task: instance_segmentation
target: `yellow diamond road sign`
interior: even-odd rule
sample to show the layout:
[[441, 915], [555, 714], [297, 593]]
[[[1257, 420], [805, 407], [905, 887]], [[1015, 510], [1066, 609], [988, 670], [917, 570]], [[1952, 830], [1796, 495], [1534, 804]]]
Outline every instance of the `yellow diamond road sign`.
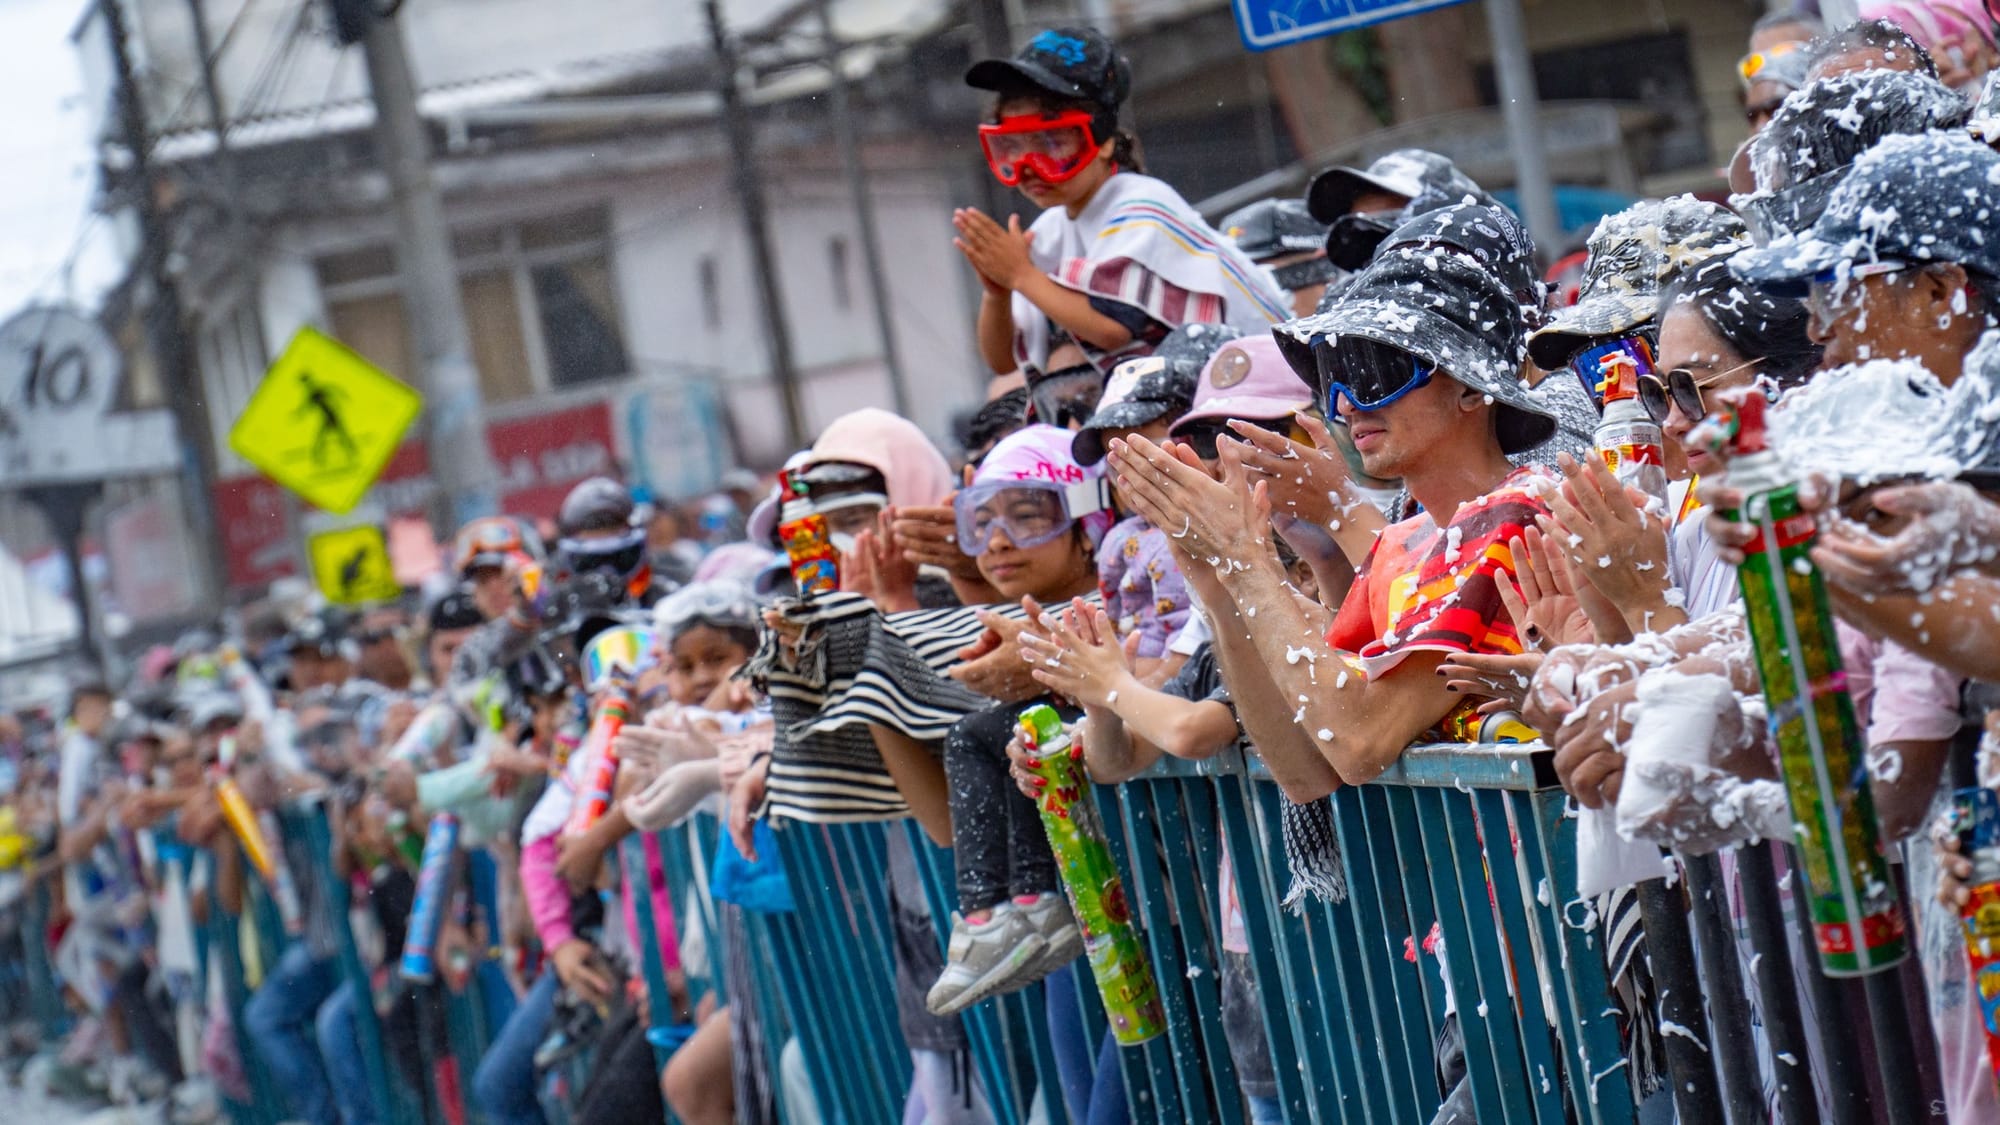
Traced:
[[372, 526], [360, 526], [318, 534], [309, 540], [309, 554], [316, 584], [329, 601], [340, 605], [392, 600], [400, 596], [401, 588], [395, 577], [382, 529]]
[[384, 372], [335, 339], [309, 327], [301, 328], [267, 373], [229, 433], [229, 447], [270, 477], [316, 506], [336, 514], [350, 512], [377, 477], [422, 407], [420, 393]]

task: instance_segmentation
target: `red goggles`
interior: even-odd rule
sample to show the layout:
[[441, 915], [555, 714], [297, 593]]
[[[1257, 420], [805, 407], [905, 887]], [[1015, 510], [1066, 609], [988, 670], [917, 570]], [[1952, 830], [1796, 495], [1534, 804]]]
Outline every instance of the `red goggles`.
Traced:
[[1056, 114], [1028, 114], [1004, 118], [998, 123], [979, 126], [981, 144], [992, 172], [1003, 185], [1017, 186], [1027, 171], [1045, 183], [1060, 184], [1078, 175], [1096, 155], [1099, 143], [1093, 132], [1093, 115], [1079, 109]]

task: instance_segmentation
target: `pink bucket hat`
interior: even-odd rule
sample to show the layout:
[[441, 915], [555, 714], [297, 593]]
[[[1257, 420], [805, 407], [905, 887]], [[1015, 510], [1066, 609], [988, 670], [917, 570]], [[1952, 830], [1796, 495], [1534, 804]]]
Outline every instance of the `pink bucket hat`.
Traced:
[[1203, 370], [1189, 412], [1179, 419], [1171, 432], [1180, 437], [1192, 423], [1205, 419], [1231, 419], [1268, 420], [1284, 418], [1314, 405], [1315, 394], [1286, 361], [1275, 339], [1267, 335], [1236, 339], [1222, 345]]

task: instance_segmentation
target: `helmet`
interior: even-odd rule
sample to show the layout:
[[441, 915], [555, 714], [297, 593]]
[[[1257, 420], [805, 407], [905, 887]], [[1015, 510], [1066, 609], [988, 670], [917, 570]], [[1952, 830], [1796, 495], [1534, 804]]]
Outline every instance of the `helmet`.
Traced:
[[508, 516], [492, 516], [474, 519], [463, 526], [455, 537], [453, 551], [453, 568], [460, 577], [466, 577], [470, 571], [478, 568], [502, 566], [510, 556], [539, 562], [543, 556], [542, 546], [538, 536], [520, 521]]
[[632, 525], [636, 507], [626, 487], [612, 478], [599, 476], [584, 480], [573, 488], [560, 506], [557, 522], [560, 535], [569, 537], [583, 531], [624, 528]]

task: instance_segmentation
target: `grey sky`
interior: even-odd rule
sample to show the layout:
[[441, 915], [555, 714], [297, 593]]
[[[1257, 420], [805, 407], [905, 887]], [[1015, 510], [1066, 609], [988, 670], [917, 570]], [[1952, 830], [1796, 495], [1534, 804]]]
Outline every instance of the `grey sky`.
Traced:
[[[89, 306], [117, 272], [108, 220], [88, 218], [95, 173], [79, 66], [68, 36], [88, 0], [0, 0], [0, 105], [8, 106], [8, 124], [0, 143], [0, 239], [0, 320], [31, 300], [58, 300], [68, 296]], [[89, 236], [66, 285], [60, 269], [89, 223]]]

